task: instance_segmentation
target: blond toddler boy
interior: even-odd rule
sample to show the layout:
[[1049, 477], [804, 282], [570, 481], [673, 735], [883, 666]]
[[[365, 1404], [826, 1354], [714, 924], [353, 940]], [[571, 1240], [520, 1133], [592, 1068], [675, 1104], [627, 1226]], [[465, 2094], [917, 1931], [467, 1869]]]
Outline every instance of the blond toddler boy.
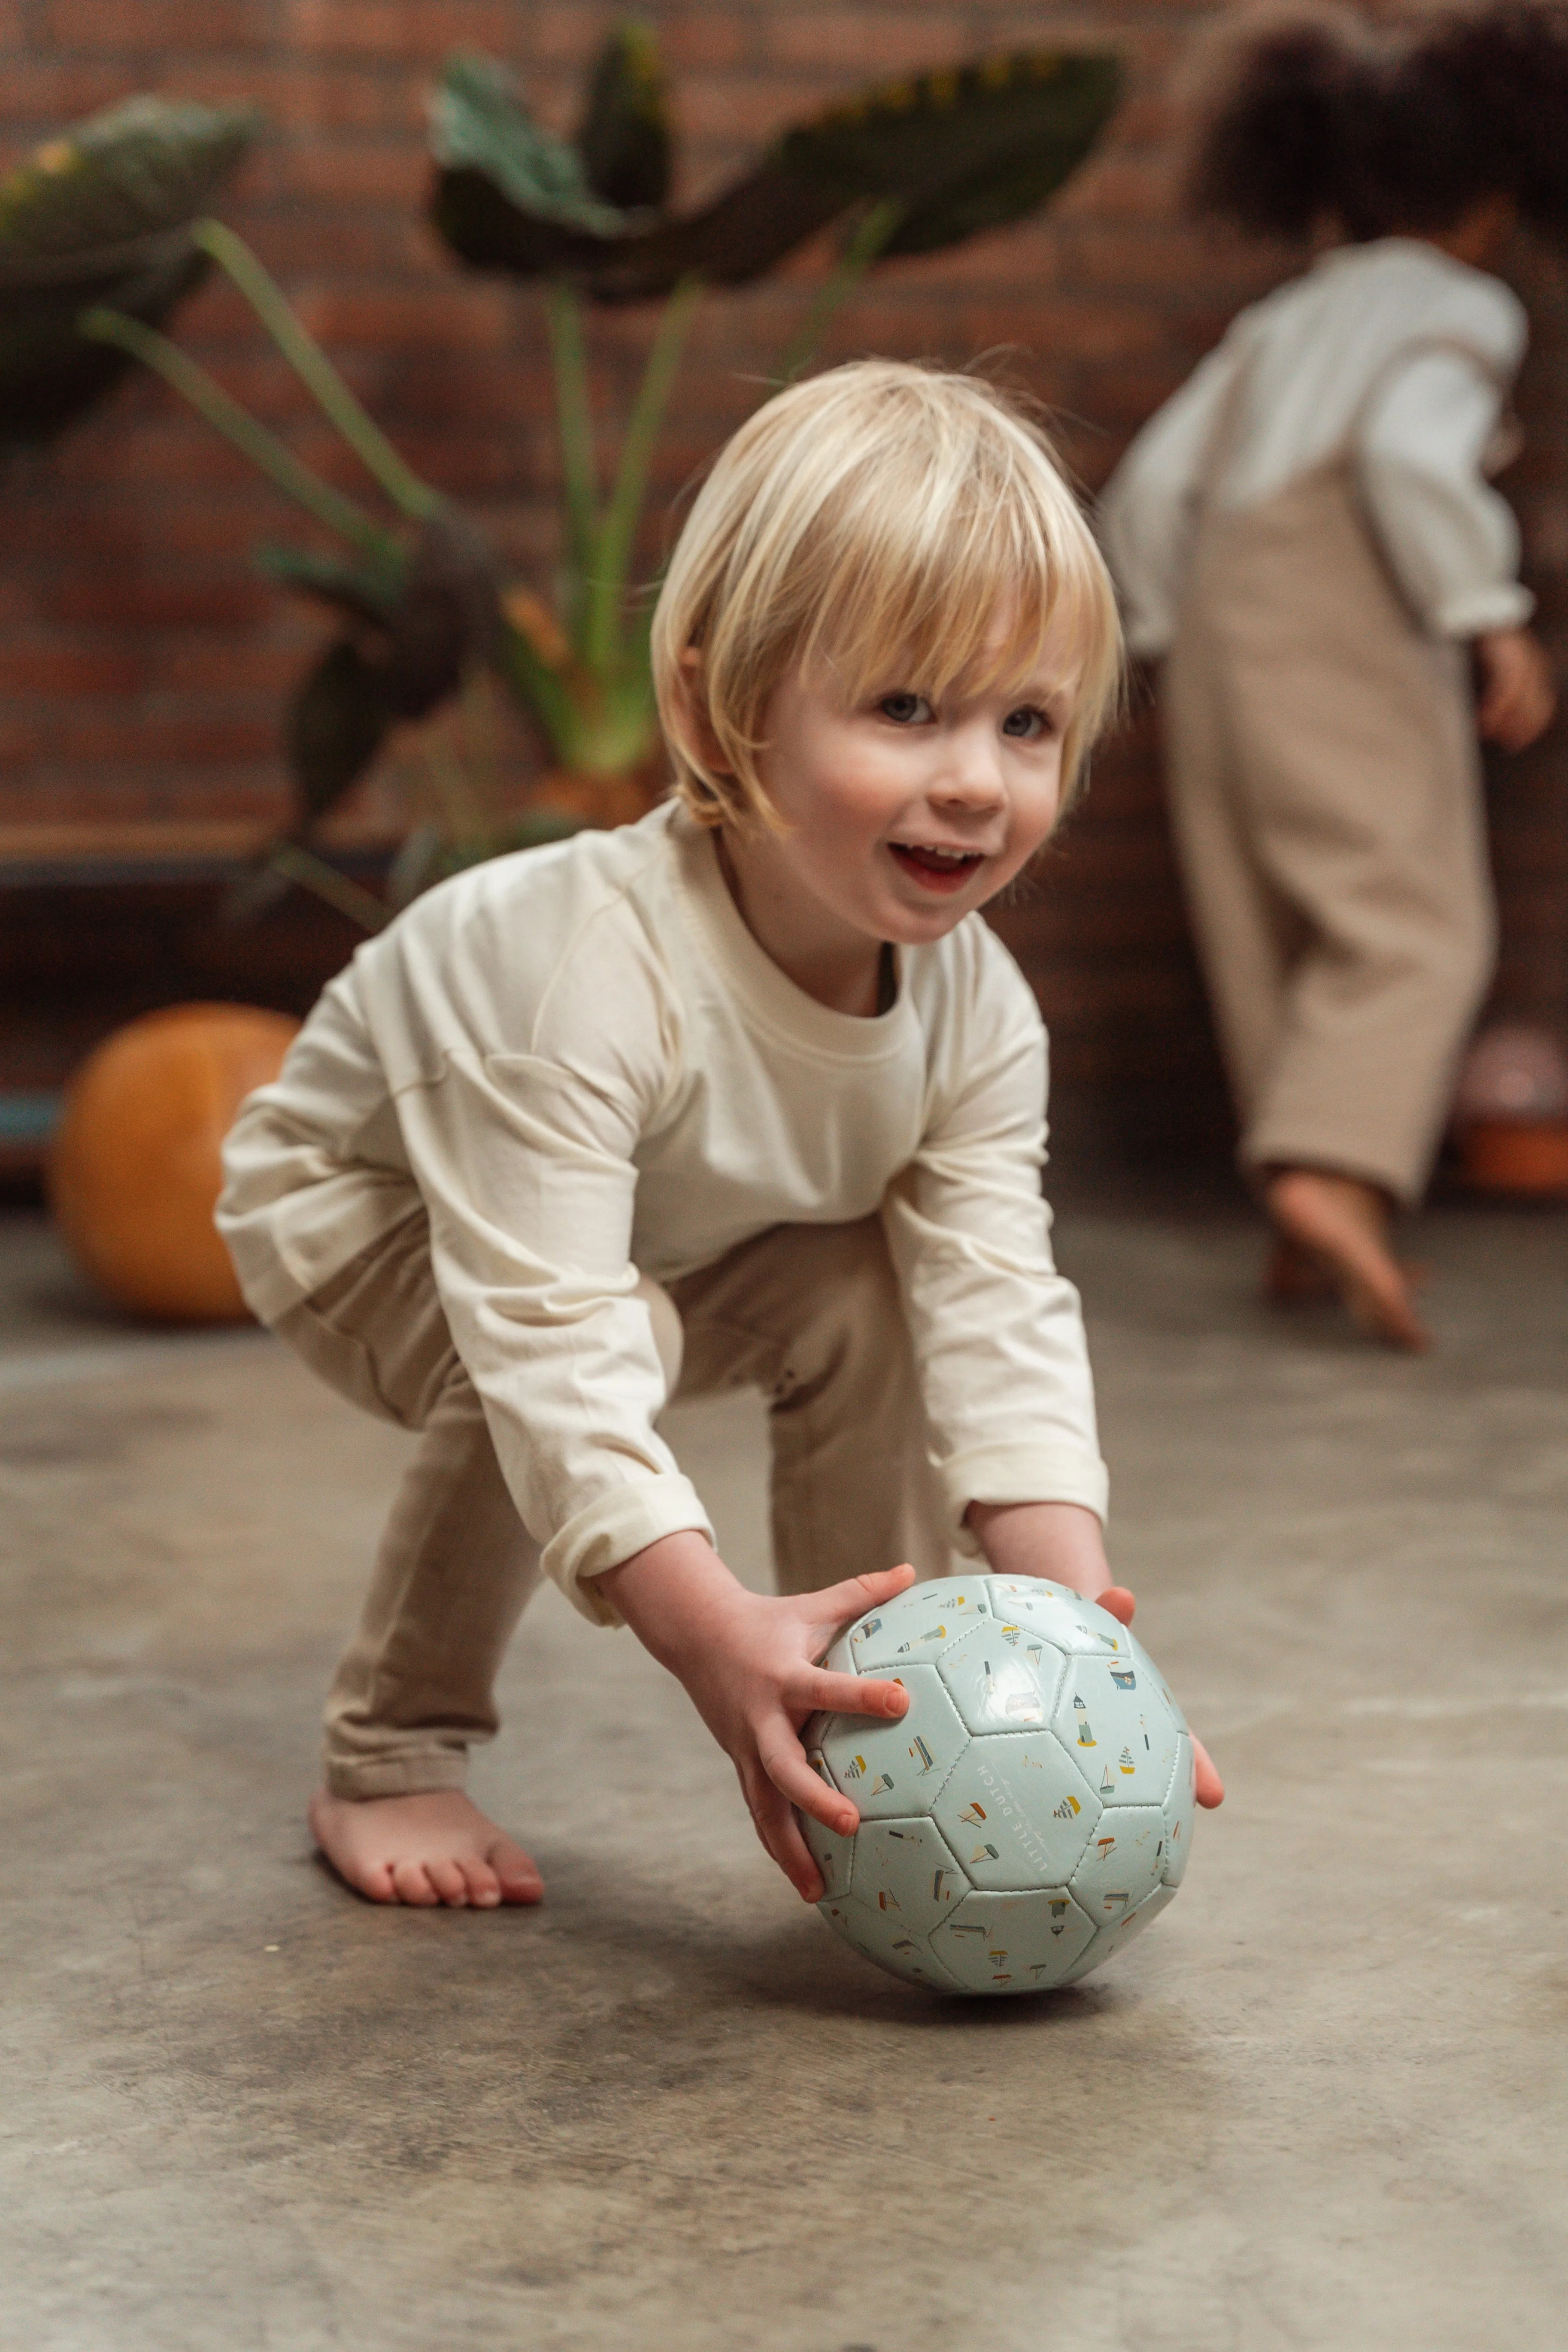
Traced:
[[[480, 1906], [539, 1899], [536, 1866], [462, 1791], [468, 1747], [498, 1727], [491, 1685], [508, 1640], [542, 1572], [596, 1624], [626, 1623], [679, 1679], [734, 1765], [763, 1844], [806, 1900], [822, 1892], [795, 1809], [847, 1833], [858, 1814], [809, 1769], [797, 1734], [814, 1709], [900, 1715], [901, 1687], [826, 1672], [817, 1662], [851, 1616], [963, 1557], [1053, 1579], [1129, 1615], [1102, 1547], [1106, 1492], [1078, 1295], [1054, 1268], [1042, 1192], [1047, 1042], [1030, 991], [980, 913], [1047, 840], [1117, 692], [1121, 652], [1112, 592], [1094, 545], [1039, 430], [982, 381], [868, 362], [803, 383], [766, 404], [729, 443], [694, 503], [662, 589], [652, 637], [658, 704], [676, 772], [673, 795], [639, 824], [485, 864], [431, 891], [363, 949], [321, 998], [276, 1083], [249, 1098], [228, 1141], [219, 1220], [252, 1307], [336, 1389], [419, 1435], [382, 1542], [363, 1615], [331, 1689], [313, 1833], [345, 1881], [375, 1901]], [[706, 1511], [656, 1425], [667, 1400], [746, 1384], [768, 1399], [777, 1598], [745, 1590], [718, 1557]], [[1200, 1752], [1199, 1801], [1223, 1793]]]

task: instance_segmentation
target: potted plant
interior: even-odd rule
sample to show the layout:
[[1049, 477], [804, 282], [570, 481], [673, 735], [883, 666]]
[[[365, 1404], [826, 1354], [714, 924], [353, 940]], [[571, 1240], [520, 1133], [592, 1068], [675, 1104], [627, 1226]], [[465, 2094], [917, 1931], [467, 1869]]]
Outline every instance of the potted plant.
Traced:
[[[377, 513], [320, 479], [150, 320], [126, 305], [100, 301], [81, 320], [88, 339], [153, 366], [328, 531], [340, 552], [268, 548], [259, 558], [269, 576], [334, 608], [346, 622], [294, 696], [286, 729], [298, 813], [271, 865], [350, 902], [310, 850], [314, 828], [371, 764], [395, 723], [437, 712], [479, 672], [498, 679], [541, 729], [555, 764], [524, 826], [427, 827], [426, 854], [399, 861], [404, 895], [441, 867], [576, 822], [617, 822], [645, 807], [657, 785], [657, 725], [647, 651], [652, 597], [637, 592], [632, 572], [653, 459], [690, 320], [708, 292], [756, 280], [817, 233], [837, 226], [839, 247], [775, 375], [779, 385], [803, 372], [831, 318], [868, 270], [902, 256], [935, 251], [1038, 210], [1089, 152], [1118, 102], [1121, 69], [1110, 54], [1036, 51], [980, 60], [868, 88], [778, 136], [737, 180], [698, 211], [669, 207], [671, 142], [659, 58], [647, 29], [625, 24], [612, 33], [590, 73], [575, 138], [558, 140], [531, 117], [503, 66], [468, 55], [450, 62], [432, 102], [433, 223], [466, 267], [539, 281], [552, 365], [560, 456], [563, 552], [552, 596], [504, 576], [479, 529], [407, 467], [307, 332], [256, 257], [221, 223], [203, 219], [188, 231], [195, 250], [226, 272], [383, 495]], [[586, 316], [595, 304], [658, 304], [646, 368], [609, 483], [596, 479], [590, 417]], [[367, 892], [351, 892], [363, 920], [385, 916]]]

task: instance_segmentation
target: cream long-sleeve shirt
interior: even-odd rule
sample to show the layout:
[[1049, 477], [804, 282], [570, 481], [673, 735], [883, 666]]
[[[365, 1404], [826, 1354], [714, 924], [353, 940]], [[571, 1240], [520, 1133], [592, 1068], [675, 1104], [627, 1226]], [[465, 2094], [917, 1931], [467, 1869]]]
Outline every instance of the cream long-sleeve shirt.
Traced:
[[1258, 505], [1348, 445], [1371, 526], [1418, 620], [1433, 635], [1458, 639], [1527, 621], [1535, 602], [1517, 579], [1521, 545], [1512, 512], [1485, 477], [1505, 450], [1499, 435], [1505, 397], [1527, 345], [1526, 314], [1508, 287], [1420, 240], [1393, 237], [1329, 252], [1307, 273], [1239, 314], [1222, 341], [1136, 437], [1100, 500], [1103, 543], [1121, 588], [1132, 650], [1154, 656], [1167, 651], [1175, 631], [1191, 537], [1216, 428], [1226, 447], [1205, 493], [1227, 509]]
[[1000, 940], [974, 916], [937, 945], [900, 950], [898, 1001], [877, 1019], [840, 1015], [799, 991], [754, 942], [728, 895], [710, 835], [668, 803], [637, 825], [485, 863], [430, 892], [365, 947], [321, 996], [275, 1083], [249, 1097], [229, 1139], [218, 1220], [254, 1309], [273, 1320], [424, 1202], [436, 1281], [458, 1349], [482, 1399], [507, 1482], [552, 1575], [590, 1617], [614, 1622], [591, 1579], [666, 1533], [710, 1527], [700, 1501], [654, 1425], [666, 1391], [637, 1274], [670, 1281], [778, 1223], [846, 1222], [880, 1212], [901, 1289], [955, 1547], [974, 1551], [962, 1517], [971, 1501], [1068, 1500], [1104, 1514], [1106, 1495], [1079, 1297], [1055, 1269], [1039, 1181], [1045, 1141], [1046, 1037], [1032, 995]]

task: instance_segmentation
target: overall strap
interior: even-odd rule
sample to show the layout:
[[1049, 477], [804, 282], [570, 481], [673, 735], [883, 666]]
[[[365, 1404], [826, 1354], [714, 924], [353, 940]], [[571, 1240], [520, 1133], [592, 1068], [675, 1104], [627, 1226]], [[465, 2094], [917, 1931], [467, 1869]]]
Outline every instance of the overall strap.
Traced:
[[[1462, 358], [1495, 386], [1505, 406], [1488, 457], [1488, 471], [1499, 470], [1518, 454], [1523, 434], [1507, 402], [1513, 375], [1477, 345], [1459, 336], [1436, 334], [1415, 337], [1399, 344], [1374, 372], [1337, 443], [1321, 458], [1291, 478], [1298, 480], [1345, 469], [1352, 461], [1356, 440], [1366, 418], [1392, 379], [1411, 359], [1437, 351]], [[1258, 362], [1262, 338], [1254, 338], [1251, 347], [1239, 353], [1194, 478], [1194, 511], [1200, 515], [1207, 509], [1237, 445], [1246, 400]]]
[[1237, 352], [1230, 381], [1222, 396], [1193, 480], [1192, 509], [1195, 520], [1209, 507], [1220, 478], [1236, 446], [1244, 404], [1257, 363], [1260, 338], [1254, 336], [1250, 347]]
[[1450, 334], [1415, 336], [1395, 347], [1375, 372], [1352, 412], [1341, 441], [1325, 463], [1349, 462], [1357, 438], [1370, 413], [1392, 380], [1412, 359], [1438, 352], [1463, 359], [1496, 389], [1503, 408], [1498, 437], [1509, 444], [1504, 454], [1494, 458], [1492, 470], [1498, 469], [1518, 452], [1523, 434], [1508, 403], [1513, 374], [1480, 348], [1462, 337]]

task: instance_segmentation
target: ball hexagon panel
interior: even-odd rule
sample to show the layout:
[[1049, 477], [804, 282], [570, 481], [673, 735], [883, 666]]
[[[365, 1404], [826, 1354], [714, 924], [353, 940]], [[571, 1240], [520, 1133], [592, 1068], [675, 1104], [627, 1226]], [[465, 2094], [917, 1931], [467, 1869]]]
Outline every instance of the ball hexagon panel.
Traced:
[[972, 1889], [932, 1821], [917, 1819], [867, 1823], [856, 1836], [851, 1892], [857, 1903], [868, 1912], [876, 1914], [890, 1936], [900, 1931], [923, 1940]]
[[1165, 1862], [1166, 1825], [1164, 1811], [1160, 1806], [1108, 1808], [1101, 1815], [1070, 1882], [1071, 1893], [1098, 1928], [1116, 1923], [1138, 1908], [1161, 1883]]
[[1179, 1730], [1187, 1734], [1189, 1730], [1184, 1713], [1168, 1686], [1164, 1677], [1138, 1641], [1129, 1633], [1126, 1638], [1132, 1664], [1147, 1682], [1152, 1683], [1163, 1699]]
[[1029, 1627], [1066, 1654], [1122, 1657], [1131, 1646], [1131, 1636], [1110, 1614], [1068, 1589], [1042, 1579], [992, 1578], [987, 1588], [990, 1612], [1003, 1622]]
[[1070, 1660], [1052, 1723], [1058, 1736], [1075, 1758], [1102, 1805], [1162, 1804], [1171, 1786], [1179, 1732], [1160, 1689], [1125, 1654], [1121, 1657], [1079, 1657]]
[[971, 1740], [942, 1786], [932, 1808], [936, 1822], [969, 1877], [980, 1887], [1015, 1889], [1065, 1885], [1081, 1859], [1100, 1815], [1100, 1804], [1053, 1733], [989, 1735]]
[[896, 1677], [910, 1692], [910, 1706], [899, 1721], [836, 1716], [813, 1718], [817, 1746], [834, 1786], [852, 1799], [864, 1819], [889, 1819], [930, 1811], [930, 1798], [942, 1785], [968, 1740], [967, 1733], [933, 1666], [904, 1663]]
[[852, 1896], [821, 1903], [819, 1911], [835, 1931], [865, 1957], [908, 1981], [947, 1990], [957, 1990], [957, 1981], [931, 1949], [927, 1941], [859, 1904]]
[[1173, 1891], [1181, 1884], [1190, 1855], [1196, 1809], [1195, 1805], [1193, 1749], [1190, 1736], [1184, 1732], [1179, 1737], [1172, 1785], [1163, 1806], [1167, 1832], [1163, 1883]]
[[933, 1932], [930, 1952], [965, 1990], [975, 1993], [1003, 1993], [1047, 1989], [1067, 1980], [1069, 1970], [1095, 1940], [1094, 1927], [1064, 1887], [1010, 1894], [973, 1893], [964, 1898], [952, 1916]]
[[849, 1630], [848, 1642], [855, 1670], [864, 1675], [894, 1671], [910, 1660], [931, 1660], [977, 1617], [989, 1613], [984, 1579], [942, 1579], [913, 1587], [880, 1610], [870, 1612]]
[[1121, 1919], [1098, 1928], [1090, 1944], [1070, 1966], [1068, 1973], [1058, 1981], [1068, 1983], [1079, 1981], [1119, 1952], [1146, 1928], [1174, 1896], [1175, 1889], [1163, 1885], [1155, 1888], [1140, 1906]]
[[1044, 1727], [1049, 1721], [1066, 1670], [1064, 1655], [1032, 1631], [988, 1618], [974, 1625], [942, 1651], [937, 1671], [971, 1733], [1010, 1732]]

